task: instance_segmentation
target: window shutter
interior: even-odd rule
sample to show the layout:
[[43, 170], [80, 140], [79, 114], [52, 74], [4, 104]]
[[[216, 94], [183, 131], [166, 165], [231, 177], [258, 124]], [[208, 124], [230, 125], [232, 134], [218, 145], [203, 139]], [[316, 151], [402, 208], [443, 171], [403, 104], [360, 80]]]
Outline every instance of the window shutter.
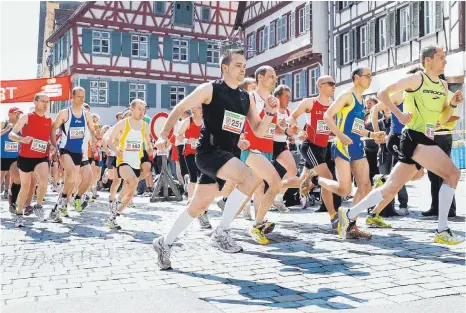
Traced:
[[269, 27], [267, 26], [265, 26], [264, 31], [264, 50], [267, 50], [269, 45]]
[[275, 25], [274, 23], [276, 22], [272, 22], [270, 23], [269, 34], [269, 48], [273, 47], [275, 45], [274, 40], [274, 33]]
[[411, 22], [410, 29], [410, 39], [417, 39], [419, 36], [419, 25], [420, 23], [419, 18], [419, 14], [420, 6], [419, 1], [414, 1], [410, 3], [409, 8]]
[[159, 57], [159, 37], [155, 35], [151, 34], [149, 38], [150, 49], [149, 54], [150, 52], [150, 58], [153, 59], [158, 59]]
[[165, 84], [161, 86], [161, 108], [170, 110], [171, 109], [170, 100], [170, 86]]
[[292, 84], [292, 75], [291, 73], [287, 73], [286, 75], [285, 73], [285, 85], [291, 88], [293, 87]]
[[204, 64], [208, 63], [207, 62], [207, 43], [204, 41], [199, 41], [199, 63]]
[[164, 60], [169, 61], [173, 60], [172, 59], [172, 42], [173, 42], [171, 37], [164, 37], [163, 42], [163, 56]]
[[154, 1], [154, 13], [159, 14], [164, 14], [165, 12], [165, 2], [161, 1]]
[[83, 28], [82, 31], [82, 47], [83, 53], [92, 53], [92, 30], [90, 29]]
[[199, 45], [199, 41], [195, 40], [191, 40], [189, 43], [189, 63], [198, 63], [199, 61], [199, 53], [198, 49]]
[[306, 71], [302, 71], [300, 74], [300, 79], [299, 94], [299, 98], [304, 98], [306, 94]]
[[342, 62], [342, 53], [343, 53], [341, 45], [341, 37], [340, 35], [336, 35], [335, 39], [335, 43], [336, 61], [337, 66], [341, 66]]
[[125, 107], [129, 105], [129, 83], [127, 82], [120, 82], [119, 91], [119, 105]]
[[187, 88], [187, 92], [186, 96], [193, 92], [197, 87], [197, 86], [192, 85], [188, 85]]
[[59, 48], [58, 42], [56, 42], [53, 47], [53, 58], [54, 62], [53, 62], [54, 64], [58, 63], [59, 51], [58, 52]]
[[110, 81], [109, 84], [109, 99], [108, 97], [109, 105], [111, 106], [115, 106], [119, 105], [119, 100], [118, 96], [119, 92], [119, 82], [117, 81]]
[[187, 2], [179, 2], [182, 3], [183, 12], [182, 23], [184, 25], [189, 25], [187, 26], [193, 25], [193, 2], [189, 1], [185, 1]]
[[146, 103], [149, 107], [153, 107], [154, 109], [157, 105], [156, 104], [156, 84], [152, 83], [150, 83], [146, 85]]
[[355, 56], [356, 50], [356, 46], [355, 48], [354, 43], [355, 39], [354, 38], [356, 35], [355, 29], [351, 29], [349, 32], [349, 38], [348, 36], [349, 42], [348, 41], [349, 49], [349, 62], [352, 62], [357, 57]]
[[369, 41], [368, 50], [368, 54], [372, 54], [375, 52], [376, 42], [376, 24], [377, 20], [373, 20], [369, 22], [368, 27], [368, 37]]
[[131, 34], [126, 32], [124, 33], [122, 33], [122, 56], [125, 57], [131, 57]]
[[276, 29], [277, 37], [277, 44], [281, 42], [282, 38], [281, 31], [282, 19], [280, 16], [277, 20], [277, 24], [275, 25], [277, 25]]
[[283, 18], [282, 26], [283, 30], [283, 39], [285, 42], [288, 38], [288, 31], [287, 33], [288, 25], [288, 19], [287, 15], [284, 15]]
[[292, 10], [290, 16], [290, 27], [291, 25], [290, 34], [290, 39], [294, 38], [295, 36], [296, 29], [295, 24], [296, 26], [295, 18], [296, 14], [295, 10]]
[[121, 54], [121, 47], [122, 35], [120, 32], [114, 31], [112, 32], [111, 33], [111, 55], [116, 56], [120, 56]]
[[442, 30], [443, 30], [443, 23], [444, 19], [443, 14], [443, 2], [439, 1], [436, 1], [435, 4], [435, 31], [438, 32]]
[[396, 30], [397, 32], [396, 23], [396, 11], [392, 11], [387, 14], [386, 26], [387, 28], [387, 34], [388, 38], [387, 39], [388, 47], [394, 47], [396, 44]]
[[253, 51], [252, 54], [253, 55], [255, 55], [256, 54], [258, 50], [257, 48], [256, 35], [256, 31], [254, 31], [252, 37], [252, 47], [251, 47]]
[[87, 103], [90, 103], [90, 81], [86, 79], [79, 79], [79, 86], [81, 86], [85, 91], [85, 100], [83, 100]]
[[68, 34], [66, 31], [64, 35], [63, 39], [64, 37], [63, 46], [63, 58], [66, 59], [68, 55], [68, 48], [67, 50], [68, 44]]
[[305, 5], [305, 14], [304, 18], [305, 22], [305, 31], [309, 31], [310, 29], [310, 4], [308, 1]]

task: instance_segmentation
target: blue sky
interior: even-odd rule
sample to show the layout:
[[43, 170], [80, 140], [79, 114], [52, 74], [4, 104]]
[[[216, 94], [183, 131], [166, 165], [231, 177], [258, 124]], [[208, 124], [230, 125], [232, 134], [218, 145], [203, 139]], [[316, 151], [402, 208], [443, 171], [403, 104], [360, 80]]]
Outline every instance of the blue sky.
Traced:
[[[1, 40], [0, 44], [1, 48], [0, 53], [0, 80], [21, 79], [29, 79], [36, 78], [37, 66], [37, 51], [39, 12], [40, 1], [31, 2], [15, 1], [0, 1], [0, 36]], [[0, 116], [4, 117], [6, 112], [13, 105], [5, 104], [0, 104]]]

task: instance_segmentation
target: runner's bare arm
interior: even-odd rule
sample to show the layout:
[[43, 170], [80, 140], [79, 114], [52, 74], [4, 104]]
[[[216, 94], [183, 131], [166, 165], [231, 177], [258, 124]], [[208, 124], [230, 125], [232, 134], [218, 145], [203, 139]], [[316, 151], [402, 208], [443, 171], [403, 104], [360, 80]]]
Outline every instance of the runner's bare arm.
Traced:
[[6, 133], [12, 129], [12, 127], [10, 127], [9, 123], [5, 122], [1, 122], [0, 128], [2, 129], [1, 132], [1, 136], [2, 136]]
[[[144, 133], [145, 135], [144, 137], [146, 150], [150, 156], [153, 155], [153, 146], [151, 140], [151, 135], [149, 131], [145, 131]], [[145, 130], [150, 129], [148, 123], [144, 122], [145, 124]]]
[[404, 113], [400, 111], [397, 106], [394, 105], [391, 100], [389, 95], [397, 92], [406, 90], [407, 91], [412, 91], [417, 89], [422, 83], [422, 77], [420, 73], [416, 73], [401, 79], [397, 82], [388, 86], [380, 91], [379, 90], [378, 96], [379, 100], [387, 107], [391, 110], [392, 114], [394, 114], [403, 124], [407, 123], [405, 118], [401, 115]]
[[65, 110], [60, 111], [52, 125], [52, 127], [50, 135], [50, 141], [52, 146], [54, 146], [54, 148], [57, 148], [56, 135], [56, 130], [60, 128], [61, 126], [65, 121], [68, 114], [68, 112], [65, 108]]
[[8, 139], [18, 142], [23, 142], [23, 140], [24, 138], [18, 135], [26, 124], [27, 124], [28, 119], [28, 115], [24, 114], [19, 119], [11, 131], [8, 137], [10, 138]]
[[447, 97], [446, 97], [443, 109], [439, 117], [439, 121], [440, 125], [443, 125], [449, 121], [452, 116], [454, 112], [454, 108], [449, 104], [457, 105], [454, 103], [450, 103], [455, 100], [455, 95], [450, 99], [449, 95], [448, 97], [448, 92], [449, 92], [447, 83], [445, 81], [441, 80], [442, 83], [447, 93]]
[[[258, 138], [262, 138], [267, 134], [269, 127], [274, 115], [271, 116], [267, 114], [261, 119], [255, 107], [255, 102], [251, 92], [250, 97], [250, 103], [249, 110], [246, 117], [254, 133]], [[278, 99], [272, 96], [271, 96], [265, 101], [274, 102], [275, 106], [275, 110], [271, 112], [270, 108], [267, 108], [267, 102], [264, 109], [270, 113], [276, 113], [276, 107], [278, 104]]]
[[350, 91], [344, 92], [332, 103], [324, 114], [324, 119], [328, 126], [331, 132], [339, 138], [344, 135], [340, 130], [336, 124], [335, 117], [337, 113], [341, 111], [346, 104], [352, 102], [352, 95]]
[[119, 151], [119, 147], [116, 146], [116, 144], [123, 131], [125, 124], [126, 120], [121, 120], [116, 124], [111, 132], [107, 141], [107, 144], [111, 150], [117, 154]]
[[295, 108], [288, 119], [289, 124], [290, 122], [290, 126], [293, 126], [297, 124], [297, 119], [303, 114], [307, 111], [312, 109], [315, 99], [316, 98], [306, 98], [301, 101], [296, 109]]
[[164, 125], [161, 132], [160, 137], [165, 140], [168, 140], [168, 136], [170, 132], [180, 117], [181, 117], [182, 113], [196, 106], [199, 106], [203, 104], [210, 104], [212, 96], [213, 90], [212, 83], [205, 83], [200, 85], [191, 93], [185, 98], [176, 105], [173, 109], [169, 115], [167, 120]]
[[91, 133], [91, 138], [90, 136], [91, 142], [91, 146], [94, 146], [95, 143], [97, 138], [96, 137], [95, 127], [94, 124], [92, 116], [90, 112], [85, 112], [86, 116], [86, 118], [90, 133]]

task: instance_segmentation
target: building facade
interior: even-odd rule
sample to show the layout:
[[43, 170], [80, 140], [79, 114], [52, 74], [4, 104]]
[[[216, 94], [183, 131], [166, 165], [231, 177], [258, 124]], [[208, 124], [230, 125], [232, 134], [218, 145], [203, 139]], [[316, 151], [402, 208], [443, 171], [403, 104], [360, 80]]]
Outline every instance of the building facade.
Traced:
[[[222, 41], [236, 36], [235, 24], [238, 2], [215, 1], [153, 1], [131, 2], [121, 1], [109, 2], [93, 1], [84, 3], [76, 10], [64, 24], [56, 28], [53, 33], [47, 40], [47, 45], [52, 46], [51, 61], [51, 76], [72, 75], [73, 86], [83, 86], [86, 91], [86, 101], [101, 117], [103, 123], [114, 123], [115, 114], [127, 107], [134, 98], [144, 99], [149, 107], [149, 115], [154, 115], [157, 111], [169, 110], [201, 83], [221, 77], [219, 62]], [[68, 103], [57, 102], [52, 105], [52, 113], [57, 112]]]
[[[450, 90], [461, 90], [465, 93], [464, 81], [466, 72], [465, 33], [466, 16], [465, 11], [466, 3], [461, 1], [330, 1], [327, 7], [330, 25], [328, 34], [329, 42], [329, 62], [324, 71], [334, 76], [337, 83], [336, 95], [351, 87], [351, 73], [355, 68], [363, 66], [371, 68], [373, 73], [372, 83], [366, 94], [375, 94], [387, 85], [395, 82], [406, 73], [408, 69], [420, 63], [419, 53], [423, 47], [434, 44], [445, 47], [447, 57], [447, 63], [445, 73]], [[464, 106], [461, 106], [461, 119], [456, 128], [465, 129], [465, 115]]]

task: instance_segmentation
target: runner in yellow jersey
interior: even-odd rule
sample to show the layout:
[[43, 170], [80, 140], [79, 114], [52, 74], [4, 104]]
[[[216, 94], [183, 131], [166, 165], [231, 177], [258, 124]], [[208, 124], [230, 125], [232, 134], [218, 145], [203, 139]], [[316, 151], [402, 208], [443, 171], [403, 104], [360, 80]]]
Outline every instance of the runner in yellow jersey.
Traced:
[[131, 116], [120, 121], [115, 125], [109, 137], [108, 144], [111, 150], [115, 152], [117, 158], [116, 163], [118, 177], [124, 180], [125, 185], [122, 189], [123, 194], [120, 206], [112, 206], [109, 219], [107, 221], [107, 225], [113, 229], [118, 229], [122, 228], [116, 222], [116, 218], [126, 207], [133, 197], [138, 185], [141, 168], [141, 159], [143, 155], [143, 143], [145, 143], [150, 157], [153, 151], [150, 141], [149, 128], [147, 123], [143, 121], [146, 104], [143, 100], [135, 99], [130, 103]]
[[[443, 48], [435, 46], [427, 46], [421, 52], [420, 58], [425, 71], [405, 77], [379, 92], [379, 98], [405, 126], [400, 137], [400, 156], [399, 161], [383, 186], [373, 190], [367, 196], [351, 209], [339, 208], [339, 233], [342, 238], [346, 238], [346, 233], [356, 224], [355, 219], [359, 213], [377, 204], [386, 198], [393, 198], [401, 187], [413, 177], [421, 166], [441, 177], [443, 181], [439, 194], [439, 212], [438, 227], [434, 241], [438, 243], [452, 245], [462, 243], [465, 239], [455, 235], [448, 227], [448, 212], [460, 177], [460, 173], [446, 153], [433, 141], [435, 127], [438, 123], [443, 124], [448, 121], [457, 105], [463, 101], [463, 94], [458, 90], [449, 102], [447, 99], [448, 87], [445, 81], [439, 79], [438, 76], [444, 72], [446, 61], [446, 56]], [[391, 101], [389, 95], [403, 90], [407, 92], [403, 102], [403, 113]]]

